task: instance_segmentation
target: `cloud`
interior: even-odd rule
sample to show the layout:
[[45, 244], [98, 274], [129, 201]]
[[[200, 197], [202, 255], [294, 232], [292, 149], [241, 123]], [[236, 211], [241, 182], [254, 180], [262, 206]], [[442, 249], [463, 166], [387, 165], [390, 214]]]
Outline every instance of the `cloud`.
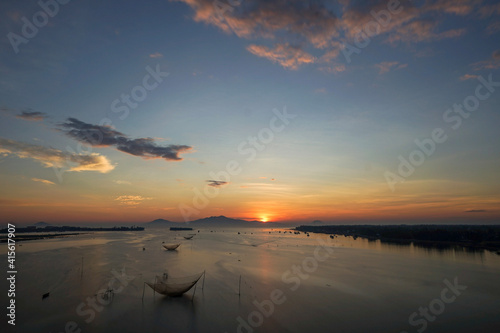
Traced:
[[186, 145], [178, 145], [158, 146], [153, 138], [146, 138], [130, 139], [124, 134], [115, 130], [110, 127], [90, 124], [86, 123], [74, 118], [68, 118], [65, 123], [60, 124], [61, 130], [68, 136], [80, 142], [97, 147], [108, 147], [113, 146], [118, 150], [132, 155], [141, 157], [145, 159], [149, 159], [162, 158], [168, 161], [179, 161], [183, 159], [178, 155], [188, 151], [193, 148]]
[[338, 18], [332, 11], [328, 9], [322, 1], [282, 0], [269, 1], [263, 0], [256, 0], [251, 2], [243, 2], [238, 6], [222, 8], [218, 8], [213, 0], [176, 0], [188, 4], [195, 12], [193, 18], [196, 22], [201, 22], [215, 26], [227, 33], [233, 33], [240, 38], [249, 39], [280, 40], [271, 47], [254, 44], [247, 46], [247, 50], [257, 56], [266, 58], [281, 65], [285, 68], [294, 70], [298, 69], [301, 65], [315, 62], [315, 57], [305, 50], [302, 45], [316, 49], [328, 49], [335, 38], [340, 35], [337, 26]]
[[129, 181], [119, 180], [113, 180], [114, 183], [121, 185], [131, 185], [133, 184]]
[[407, 67], [408, 64], [402, 64], [396, 61], [392, 61], [394, 62], [384, 62], [377, 64], [375, 64], [375, 67], [379, 68], [379, 74], [383, 74], [390, 71], [392, 69], [397, 69], [395, 70], [401, 69]]
[[88, 154], [81, 154], [66, 152], [52, 148], [48, 148], [43, 146], [26, 143], [0, 138], [0, 154], [12, 154], [17, 156], [20, 158], [28, 158], [33, 159], [44, 165], [46, 167], [53, 167], [57, 168], [70, 167], [69, 171], [97, 171], [102, 173], [106, 173], [114, 169], [115, 166], [111, 164], [107, 157], [96, 153]]
[[120, 205], [133, 206], [137, 206], [145, 200], [150, 200], [153, 198], [139, 196], [129, 195], [123, 195], [115, 198], [115, 200], [120, 202], [119, 203]]
[[319, 69], [320, 71], [335, 74], [340, 73], [345, 71], [346, 70], [346, 66], [342, 64], [338, 64], [340, 65], [335, 65], [320, 67]]
[[479, 9], [479, 13], [483, 19], [484, 18], [490, 17], [493, 15], [500, 15], [500, 3], [498, 3], [496, 4], [488, 5], [484, 5]]
[[471, 210], [467, 210], [463, 212], [470, 213], [481, 213], [486, 212], [486, 210], [480, 209], [469, 209]]
[[500, 50], [495, 50], [492, 54], [491, 58], [486, 60], [477, 62], [472, 64], [473, 68], [477, 71], [485, 69], [495, 69], [500, 68]]
[[491, 35], [496, 33], [500, 31], [500, 21], [498, 21], [490, 23], [486, 29], [487, 34]]
[[462, 76], [461, 75], [460, 80], [463, 81], [471, 79], [475, 79], [479, 77], [478, 75], [466, 74]]
[[43, 179], [35, 178], [31, 178], [32, 181], [39, 182], [50, 185], [55, 185], [55, 183], [51, 181]]
[[421, 20], [417, 20], [396, 28], [394, 32], [386, 39], [390, 43], [402, 42], [413, 43], [433, 41], [436, 41], [449, 38], [455, 38], [465, 34], [465, 29], [453, 29], [442, 32], [436, 32], [439, 21]]
[[302, 65], [316, 62], [314, 57], [298, 47], [285, 44], [278, 44], [272, 49], [265, 46], [261, 46], [252, 44], [247, 47], [247, 50], [253, 54], [270, 60], [278, 63], [285, 68], [295, 70], [296, 70]]
[[34, 112], [24, 111], [20, 114], [16, 115], [17, 118], [25, 120], [34, 121], [40, 121], [44, 120], [47, 116], [45, 113], [41, 112]]
[[216, 187], [220, 187], [228, 184], [229, 183], [225, 181], [211, 180], [210, 180], [205, 181], [209, 183], [208, 186]]
[[[252, 1], [224, 2], [209, 0], [173, 0], [185, 3], [195, 12], [192, 20], [214, 26], [228, 34], [234, 34], [240, 38], [256, 41], [245, 47], [248, 51], [257, 56], [265, 58], [278, 64], [289, 70], [296, 70], [305, 64], [320, 63], [323, 71], [335, 73], [341, 72], [340, 67], [329, 67], [341, 54], [342, 45], [346, 43], [352, 44], [362, 30], [371, 22], [370, 38], [373, 39], [380, 35], [385, 35], [383, 41], [393, 44], [426, 42], [462, 36], [467, 31], [459, 26], [444, 31], [439, 28], [449, 16], [457, 16], [476, 15], [481, 5], [481, 0], [428, 0], [416, 6], [411, 0], [401, 0], [398, 13], [392, 14], [389, 20], [383, 16], [388, 6], [388, 0], [356, 1], [343, 0], [338, 3], [324, 0], [256, 0]], [[385, 24], [376, 23], [381, 19]]]
[[428, 5], [427, 10], [432, 11], [441, 11], [441, 12], [463, 16], [471, 13], [474, 9], [481, 1], [475, 0], [439, 0]]
[[327, 46], [329, 41], [338, 35], [336, 15], [326, 7], [322, 1], [284, 0], [269, 1], [265, 0], [255, 0], [251, 2], [243, 2], [238, 6], [218, 7], [213, 0], [177, 0], [190, 6], [195, 12], [193, 19], [197, 22], [201, 22], [215, 26], [227, 33], [235, 33], [238, 37], [250, 39], [258, 37], [272, 39], [277, 35], [281, 35], [285, 38], [290, 39], [304, 40], [318, 48], [323, 48]]
[[149, 55], [150, 58], [162, 58], [163, 56], [164, 55], [158, 52], [156, 52]]

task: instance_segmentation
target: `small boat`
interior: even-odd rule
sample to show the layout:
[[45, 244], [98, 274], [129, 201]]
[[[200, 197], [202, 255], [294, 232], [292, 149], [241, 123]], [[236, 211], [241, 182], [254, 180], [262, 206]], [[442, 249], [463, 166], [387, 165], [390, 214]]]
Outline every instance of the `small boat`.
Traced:
[[180, 245], [180, 243], [176, 244], [164, 244], [163, 247], [167, 250], [172, 251], [177, 249]]
[[187, 240], [189, 240], [193, 238], [195, 236], [193, 235], [189, 235], [187, 236], [182, 236]]
[[164, 273], [163, 276], [156, 276], [155, 282], [153, 283], [146, 282], [146, 284], [152, 288], [155, 291], [163, 295], [169, 295], [167, 296], [177, 297], [181, 296], [192, 288], [204, 274], [204, 272], [198, 274], [190, 276], [185, 277], [173, 278]]

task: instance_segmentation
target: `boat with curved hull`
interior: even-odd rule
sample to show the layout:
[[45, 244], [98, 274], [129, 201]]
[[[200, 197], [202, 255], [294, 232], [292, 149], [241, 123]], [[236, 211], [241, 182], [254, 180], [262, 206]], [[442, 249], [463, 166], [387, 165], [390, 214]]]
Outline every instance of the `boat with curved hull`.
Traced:
[[166, 250], [173, 251], [177, 249], [180, 245], [180, 243], [176, 244], [164, 244], [163, 246]]

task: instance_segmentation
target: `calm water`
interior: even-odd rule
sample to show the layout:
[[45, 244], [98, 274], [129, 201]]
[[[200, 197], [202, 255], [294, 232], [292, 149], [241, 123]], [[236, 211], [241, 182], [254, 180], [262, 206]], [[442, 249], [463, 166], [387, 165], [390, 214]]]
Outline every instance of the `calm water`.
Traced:
[[[191, 240], [185, 240], [182, 235], [193, 232], [173, 232], [161, 229], [141, 232], [98, 233], [67, 238], [24, 242], [17, 249], [16, 332], [117, 332], [396, 332], [497, 332], [500, 328], [500, 256], [490, 252], [469, 252], [461, 250], [434, 250], [411, 246], [400, 246], [343, 237], [332, 240], [326, 235], [280, 233], [276, 230], [202, 230]], [[143, 283], [166, 271], [174, 277], [206, 272], [205, 281], [200, 280], [196, 288], [178, 299], [157, 295]], [[182, 243], [177, 251], [164, 251], [162, 243]], [[103, 299], [101, 294], [110, 284], [115, 291], [113, 298]], [[3, 314], [2, 331], [12, 331]], [[2, 291], [3, 309], [7, 304], [6, 292]], [[2, 262], [7, 262], [3, 245]], [[7, 290], [6, 280], [2, 281], [2, 289]], [[42, 300], [42, 295], [48, 292], [50, 296]]]

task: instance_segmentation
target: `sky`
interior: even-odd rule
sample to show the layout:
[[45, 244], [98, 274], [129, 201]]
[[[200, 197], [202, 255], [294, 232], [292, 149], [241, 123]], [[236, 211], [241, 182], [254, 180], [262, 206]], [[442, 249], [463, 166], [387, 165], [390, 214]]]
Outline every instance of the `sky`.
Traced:
[[500, 219], [500, 70], [500, 4], [495, 1], [476, 0], [376, 1], [153, 0], [147, 1], [7, 0], [0, 3], [0, 222], [92, 223], [145, 222], [158, 218], [184, 222], [218, 214], [248, 220], [287, 222], [362, 223], [498, 223]]

